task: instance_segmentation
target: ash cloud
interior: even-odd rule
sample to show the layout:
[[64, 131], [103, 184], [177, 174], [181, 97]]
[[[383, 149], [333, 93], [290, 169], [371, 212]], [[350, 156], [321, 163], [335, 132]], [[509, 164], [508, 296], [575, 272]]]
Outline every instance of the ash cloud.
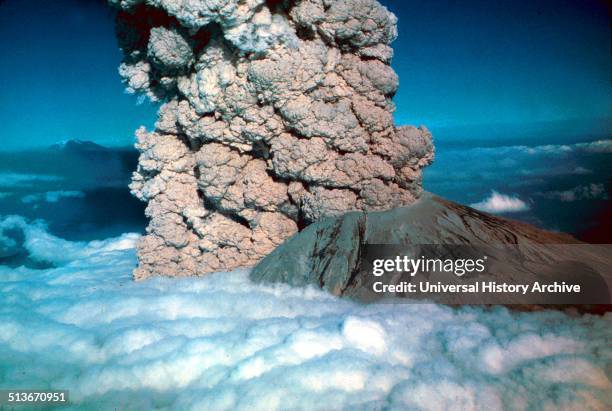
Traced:
[[0, 267], [0, 389], [37, 387], [70, 389], [73, 409], [170, 410], [271, 410], [415, 409], [522, 410], [526, 409], [609, 410], [612, 403], [609, 363], [612, 316], [569, 316], [560, 312], [513, 313], [503, 308], [453, 308], [431, 304], [374, 304], [366, 306], [336, 298], [320, 290], [252, 284], [246, 270], [211, 274], [207, 280], [155, 278], [145, 282], [133, 282], [130, 274], [136, 263], [134, 234], [93, 242], [72, 242], [50, 235], [41, 222], [34, 224], [16, 216], [0, 220], [0, 249], [5, 243], [1, 229], [23, 231], [30, 258], [54, 264], [52, 269]]
[[154, 131], [138, 130], [137, 135], [141, 158], [131, 186], [133, 194], [148, 203], [149, 231], [139, 244], [140, 265], [134, 276], [141, 279], [154, 274], [174, 276], [194, 275], [252, 265], [302, 227], [320, 218], [353, 210], [381, 210], [413, 203], [421, 194], [421, 169], [433, 160], [433, 147], [430, 132], [423, 127], [396, 127], [393, 123], [393, 98], [399, 81], [389, 64], [393, 53], [390, 44], [397, 35], [395, 16], [375, 0], [228, 1], [144, 0], [109, 0], [118, 9], [117, 34], [125, 58], [119, 70], [129, 92], [140, 93], [163, 103]]

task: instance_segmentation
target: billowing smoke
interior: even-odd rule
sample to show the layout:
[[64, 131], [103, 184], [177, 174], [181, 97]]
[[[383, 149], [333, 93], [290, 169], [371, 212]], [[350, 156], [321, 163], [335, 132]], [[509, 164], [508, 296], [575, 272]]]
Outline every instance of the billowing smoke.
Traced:
[[465, 307], [458, 309], [432, 304], [360, 304], [332, 296], [322, 290], [290, 288], [286, 285], [271, 286], [250, 283], [247, 271], [211, 274], [206, 280], [157, 278], [141, 282], [131, 281], [131, 271], [137, 262], [133, 246], [137, 236], [126, 234], [117, 238], [91, 242], [72, 242], [52, 236], [41, 223], [32, 224], [19, 217], [0, 219], [0, 248], [21, 247], [31, 260], [54, 265], [50, 268], [0, 267], [0, 389], [69, 389], [74, 410], [455, 410], [610, 410], [612, 405], [611, 361], [612, 315], [571, 317], [561, 312], [513, 313], [504, 308]]
[[395, 16], [374, 0], [300, 0], [296, 1], [230, 0], [221, 2], [213, 0], [109, 0], [118, 9], [117, 32], [125, 58], [119, 70], [129, 90], [162, 102], [154, 132], [139, 130], [137, 147], [142, 153], [131, 187], [134, 194], [148, 203], [149, 231], [138, 246], [140, 265], [134, 276], [141, 279], [154, 274], [176, 276], [197, 274], [252, 265], [302, 227], [322, 217], [352, 210], [381, 210], [413, 203], [421, 191], [421, 168], [430, 163], [434, 154], [430, 134], [425, 128], [394, 127], [392, 98], [398, 86], [398, 78], [389, 65], [393, 52], [390, 45], [397, 35]]

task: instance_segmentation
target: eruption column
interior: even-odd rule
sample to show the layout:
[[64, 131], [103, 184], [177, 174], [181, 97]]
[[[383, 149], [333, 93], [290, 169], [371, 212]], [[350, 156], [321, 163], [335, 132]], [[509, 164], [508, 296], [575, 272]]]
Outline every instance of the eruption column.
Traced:
[[393, 51], [389, 44], [396, 38], [396, 17], [375, 0], [313, 0], [287, 1], [237, 0], [108, 0], [117, 10], [117, 35], [125, 58], [119, 70], [129, 92], [142, 94], [162, 103], [154, 131], [137, 130], [137, 147], [141, 153], [131, 187], [132, 193], [148, 204], [146, 212], [151, 221], [138, 247], [139, 265], [134, 278], [141, 279], [152, 275], [189, 276], [253, 265], [299, 229], [320, 218], [356, 210], [380, 210], [412, 204], [421, 194], [421, 168], [433, 161], [433, 147], [430, 133], [424, 128], [394, 126], [392, 98], [398, 88], [398, 78], [390, 66]]

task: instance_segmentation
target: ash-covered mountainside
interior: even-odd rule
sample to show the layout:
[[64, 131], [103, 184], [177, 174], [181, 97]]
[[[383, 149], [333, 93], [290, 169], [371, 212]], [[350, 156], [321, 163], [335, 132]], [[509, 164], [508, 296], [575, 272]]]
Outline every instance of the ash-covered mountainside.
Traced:
[[[415, 277], [394, 273], [390, 279], [372, 275], [371, 266], [362, 265], [367, 259], [368, 245], [388, 245], [379, 248], [379, 259], [386, 246], [392, 258], [403, 253], [417, 259], [424, 254], [438, 258], [465, 258], [471, 253], [487, 257], [490, 268], [482, 276], [468, 275], [460, 281], [471, 278], [478, 280], [531, 284], [535, 281], [547, 282], [566, 281], [570, 284], [581, 284], [582, 294], [575, 296], [558, 293], [543, 296], [459, 293], [455, 296], [434, 293], [426, 295], [428, 299], [448, 304], [511, 304], [518, 309], [535, 309], [541, 305], [562, 307], [569, 304], [582, 311], [599, 312], [610, 311], [610, 286], [612, 278], [608, 272], [612, 259], [608, 245], [588, 245], [567, 234], [543, 230], [527, 224], [498, 217], [455, 203], [426, 192], [412, 206], [374, 213], [355, 212], [321, 220], [289, 239], [260, 262], [251, 272], [251, 279], [257, 282], [282, 282], [297, 286], [309, 285], [325, 289], [334, 295], [350, 297], [362, 301], [376, 301], [393, 295], [372, 293], [372, 284], [377, 281], [417, 281], [423, 278], [427, 281], [460, 284], [459, 277], [441, 272], [422, 272]], [[423, 296], [398, 292], [394, 296], [415, 298]], [[598, 307], [592, 304], [607, 304]]]
[[398, 78], [390, 66], [393, 51], [389, 44], [396, 38], [396, 17], [375, 0], [311, 0], [293, 1], [231, 0], [109, 0], [117, 9], [117, 32], [124, 59], [119, 70], [130, 92], [146, 94], [149, 98], [163, 102], [154, 131], [137, 131], [140, 161], [131, 186], [133, 193], [148, 204], [149, 231], [138, 246], [140, 265], [134, 276], [139, 279], [154, 275], [185, 276], [253, 265], [299, 229], [325, 216], [336, 215], [352, 210], [383, 210], [413, 203], [421, 195], [421, 168], [433, 161], [433, 147], [430, 133], [424, 127], [394, 127], [392, 98], [398, 87]]

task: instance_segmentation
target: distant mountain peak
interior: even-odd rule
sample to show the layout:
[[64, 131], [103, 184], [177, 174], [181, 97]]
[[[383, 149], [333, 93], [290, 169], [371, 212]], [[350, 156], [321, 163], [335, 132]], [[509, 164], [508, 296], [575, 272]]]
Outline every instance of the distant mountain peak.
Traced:
[[70, 139], [58, 142], [50, 146], [49, 149], [56, 151], [72, 151], [81, 152], [85, 151], [89, 152], [94, 151], [107, 151], [107, 148], [96, 143], [89, 141], [82, 140], [76, 139]]

